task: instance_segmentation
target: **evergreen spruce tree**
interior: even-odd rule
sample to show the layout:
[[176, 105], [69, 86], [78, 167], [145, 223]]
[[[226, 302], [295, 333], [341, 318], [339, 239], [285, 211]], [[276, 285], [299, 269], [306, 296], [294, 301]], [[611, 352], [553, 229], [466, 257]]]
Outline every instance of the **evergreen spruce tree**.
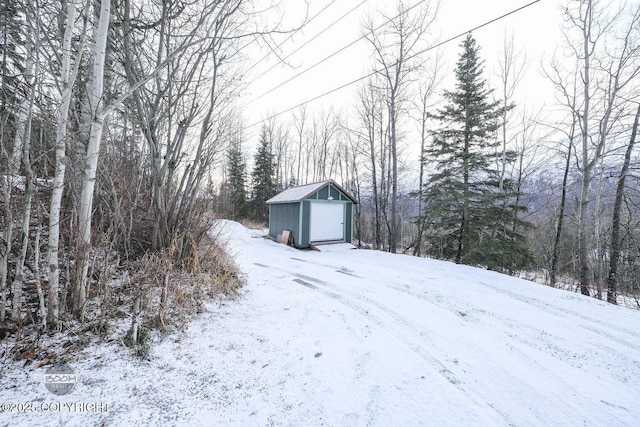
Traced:
[[231, 205], [231, 217], [233, 220], [242, 219], [247, 216], [247, 202], [246, 179], [246, 164], [242, 150], [241, 141], [233, 141], [227, 153], [227, 163], [228, 173], [227, 192], [229, 201]]
[[271, 145], [266, 126], [262, 126], [259, 145], [254, 158], [254, 168], [252, 174], [253, 191], [251, 204], [252, 218], [257, 221], [267, 222], [268, 218], [268, 208], [264, 202], [275, 195], [277, 191], [275, 180], [275, 168], [273, 155], [271, 151]]
[[439, 129], [433, 132], [433, 142], [427, 153], [429, 159], [435, 161], [437, 170], [425, 185], [424, 219], [429, 231], [428, 236], [431, 243], [431, 253], [461, 263], [513, 270], [522, 266], [529, 256], [524, 245], [524, 236], [518, 233], [525, 225], [517, 217], [517, 208], [510, 205], [512, 183], [505, 182], [503, 192], [499, 188], [499, 172], [496, 166], [496, 143], [495, 133], [499, 126], [500, 109], [497, 102], [490, 101], [491, 92], [482, 76], [482, 62], [479, 57], [475, 40], [470, 33], [461, 44], [462, 50], [455, 72], [457, 82], [454, 91], [445, 91], [446, 106], [433, 116], [441, 125]]

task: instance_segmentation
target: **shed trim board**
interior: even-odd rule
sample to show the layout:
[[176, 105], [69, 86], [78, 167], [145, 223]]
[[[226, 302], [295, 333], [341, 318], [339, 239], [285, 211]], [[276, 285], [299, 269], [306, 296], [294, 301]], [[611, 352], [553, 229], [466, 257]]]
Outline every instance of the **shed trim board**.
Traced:
[[[303, 218], [304, 218], [303, 214], [304, 210], [304, 205], [302, 200], [300, 203], [299, 201], [299, 218], [298, 229], [299, 233], [298, 235], [302, 243], [303, 235]], [[294, 244], [295, 246], [295, 241]]]
[[[309, 242], [323, 241], [340, 240], [345, 240], [345, 207], [346, 203], [342, 201], [333, 201], [313, 200], [310, 204], [310, 221]], [[340, 221], [338, 224], [338, 216]]]

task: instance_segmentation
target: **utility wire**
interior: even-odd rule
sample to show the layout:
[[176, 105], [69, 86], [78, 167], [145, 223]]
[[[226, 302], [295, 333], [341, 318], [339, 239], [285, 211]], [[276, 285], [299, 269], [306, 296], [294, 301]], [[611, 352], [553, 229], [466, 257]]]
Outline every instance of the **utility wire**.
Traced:
[[[383, 69], [377, 69], [372, 72], [351, 81], [300, 103], [296, 105], [272, 115], [264, 119], [258, 121], [244, 128], [243, 131], [284, 114], [324, 97], [357, 83], [383, 71]], [[542, 0], [535, 0], [527, 4], [477, 26], [462, 32], [443, 41], [428, 47], [405, 59], [408, 60], [448, 43], [464, 35], [494, 23], [533, 5], [534, 4], [539, 2]], [[255, 100], [245, 105], [245, 106], [255, 101]]]
[[535, 0], [531, 2], [518, 8], [484, 23], [449, 38], [444, 41], [431, 46], [423, 50], [418, 52], [410, 57], [411, 58], [441, 46], [454, 40], [464, 35], [494, 23], [500, 20], [531, 6], [536, 3], [540, 2], [542, 0]]
[[[290, 53], [281, 59], [282, 62], [289, 58], [302, 49], [321, 35], [352, 13], [361, 6], [369, 0], [364, 0], [357, 5], [327, 26], [310, 39]], [[253, 79], [254, 81], [259, 79], [272, 70], [279, 64], [277, 62], [268, 69]], [[257, 62], [254, 66], [267, 57], [268, 55]]]
[[[349, 48], [358, 42], [366, 38], [367, 34], [364, 35], [356, 39], [334, 52], [305, 69], [301, 72], [295, 75], [281, 83], [241, 106], [240, 109], [244, 108], [267, 95], [301, 76], [307, 72]], [[389, 22], [390, 22], [397, 18], [401, 15], [408, 12], [421, 4], [426, 2], [428, 0], [422, 0], [393, 17], [388, 19], [371, 31], [377, 31]]]
[[[311, 22], [328, 9], [332, 5], [338, 0], [332, 0], [327, 4], [317, 13], [309, 19], [306, 23], [307, 24]], [[280, 43], [276, 45], [274, 49], [281, 47], [285, 43], [291, 39], [300, 29], [292, 33], [284, 40]], [[250, 68], [251, 70], [255, 67], [269, 56], [269, 52], [267, 54], [253, 64]], [[290, 54], [280, 60], [283, 61], [287, 59], [292, 54]], [[267, 73], [261, 74], [258, 78]], [[253, 79], [257, 81], [257, 78]], [[267, 72], [271, 70], [270, 68]]]

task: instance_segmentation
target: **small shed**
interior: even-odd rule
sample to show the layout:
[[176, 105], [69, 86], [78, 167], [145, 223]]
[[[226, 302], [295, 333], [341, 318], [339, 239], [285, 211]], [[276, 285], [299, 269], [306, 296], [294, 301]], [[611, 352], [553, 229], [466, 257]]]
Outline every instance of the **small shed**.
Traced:
[[351, 243], [353, 231], [353, 205], [358, 202], [333, 180], [319, 182], [290, 188], [266, 201], [269, 206], [269, 236], [275, 240], [285, 230], [291, 230], [293, 245], [299, 248], [309, 248], [313, 242], [342, 241]]

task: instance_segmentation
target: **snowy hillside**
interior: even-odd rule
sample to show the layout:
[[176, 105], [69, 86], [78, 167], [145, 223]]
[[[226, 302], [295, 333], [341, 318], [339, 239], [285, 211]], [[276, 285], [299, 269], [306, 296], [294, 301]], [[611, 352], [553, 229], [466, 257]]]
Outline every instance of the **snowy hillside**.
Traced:
[[509, 426], [634, 426], [640, 418], [640, 313], [574, 294], [482, 270], [437, 261], [364, 250], [300, 251], [266, 240], [256, 231], [249, 231], [235, 223], [225, 221], [222, 233], [249, 281], [241, 300], [211, 306], [190, 327], [186, 336], [177, 336], [154, 347], [151, 361], [129, 360], [125, 347], [100, 347], [95, 355], [71, 365], [80, 379], [73, 394], [57, 397], [47, 392], [42, 383], [43, 369], [12, 372], [3, 379], [0, 395], [1, 402], [109, 402], [108, 413], [0, 413], [0, 425], [123, 425], [132, 426], [179, 425], [390, 426], [394, 425]]

